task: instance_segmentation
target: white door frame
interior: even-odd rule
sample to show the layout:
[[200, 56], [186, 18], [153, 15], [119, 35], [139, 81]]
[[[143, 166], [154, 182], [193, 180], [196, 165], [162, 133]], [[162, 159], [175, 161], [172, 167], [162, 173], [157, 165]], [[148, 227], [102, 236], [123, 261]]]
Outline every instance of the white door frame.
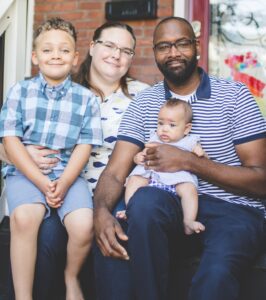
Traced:
[[[31, 51], [34, 8], [34, 0], [0, 0], [0, 35], [5, 34], [4, 55], [4, 65], [3, 100], [5, 100], [8, 90], [14, 83], [31, 75]], [[5, 214], [7, 213], [5, 197], [3, 194], [0, 199], [0, 222]]]
[[30, 76], [31, 70], [31, 54], [32, 32], [33, 22], [34, 0], [5, 0], [0, 2], [0, 36], [5, 32], [4, 69], [4, 97], [5, 97], [8, 89], [17, 81], [23, 79], [28, 76]]
[[174, 16], [180, 17], [187, 18], [188, 14], [188, 1], [186, 0], [174, 0]]

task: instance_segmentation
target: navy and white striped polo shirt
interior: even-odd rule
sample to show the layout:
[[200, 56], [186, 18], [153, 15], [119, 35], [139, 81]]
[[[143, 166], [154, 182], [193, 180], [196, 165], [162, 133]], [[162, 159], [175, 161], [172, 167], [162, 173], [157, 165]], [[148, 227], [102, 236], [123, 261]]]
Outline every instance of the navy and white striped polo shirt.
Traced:
[[[201, 78], [201, 82], [195, 94], [193, 94], [189, 100], [193, 110], [193, 125], [191, 134], [195, 134], [200, 136], [201, 144], [210, 159], [216, 162], [232, 166], [242, 166], [235, 149], [235, 145], [266, 137], [266, 123], [258, 107], [256, 102], [248, 89], [245, 85], [239, 82], [234, 82], [210, 76], [199, 68]], [[119, 131], [118, 140], [128, 141], [142, 147], [149, 139], [151, 130], [157, 129], [157, 119], [160, 108], [167, 98], [171, 97], [171, 93], [165, 82], [161, 82], [141, 92], [131, 103], [122, 120]], [[264, 211], [266, 218], [266, 211], [264, 205], [257, 199], [232, 194], [218, 187], [199, 178], [199, 194], [208, 194], [226, 201], [233, 203], [246, 205], [256, 207]]]

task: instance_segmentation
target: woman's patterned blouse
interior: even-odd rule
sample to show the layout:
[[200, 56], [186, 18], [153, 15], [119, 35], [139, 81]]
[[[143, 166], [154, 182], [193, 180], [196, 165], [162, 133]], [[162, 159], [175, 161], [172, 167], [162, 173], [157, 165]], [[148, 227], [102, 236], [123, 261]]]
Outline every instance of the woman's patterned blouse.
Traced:
[[[93, 193], [98, 179], [107, 164], [108, 161], [116, 142], [117, 138], [117, 134], [121, 119], [125, 111], [132, 100], [123, 93], [121, 89], [118, 89], [117, 91], [110, 95], [102, 101], [100, 97], [97, 98], [100, 104], [101, 117], [103, 133], [103, 145], [93, 147], [85, 175], [88, 182], [89, 189]], [[130, 95], [134, 98], [137, 95], [135, 94], [150, 86], [145, 83], [140, 82], [135, 80], [129, 80], [128, 83], [128, 90]]]

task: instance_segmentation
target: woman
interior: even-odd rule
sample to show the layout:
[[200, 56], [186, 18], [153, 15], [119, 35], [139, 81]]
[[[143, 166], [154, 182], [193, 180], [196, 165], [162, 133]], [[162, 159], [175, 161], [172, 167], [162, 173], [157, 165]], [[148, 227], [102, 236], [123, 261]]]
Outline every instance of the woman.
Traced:
[[[98, 179], [106, 164], [115, 144], [118, 129], [120, 121], [125, 111], [133, 97], [140, 91], [148, 87], [148, 85], [132, 79], [128, 78], [128, 70], [132, 62], [136, 41], [132, 28], [127, 24], [117, 23], [106, 23], [95, 30], [87, 57], [81, 65], [78, 72], [74, 76], [74, 80], [92, 90], [98, 97], [101, 109], [104, 143], [102, 147], [97, 147], [93, 149], [88, 165], [88, 169], [86, 176], [91, 192], [95, 187]], [[45, 220], [40, 228], [39, 235], [38, 253], [35, 278], [35, 298], [39, 300], [44, 299], [61, 299], [62, 292], [61, 285], [63, 285], [63, 275], [67, 237], [65, 230], [55, 212], [51, 216], [51, 217]], [[56, 152], [34, 146], [29, 146], [28, 150], [33, 159], [44, 172], [49, 172], [49, 168], [57, 163], [57, 159], [45, 157], [50, 154], [54, 154]], [[86, 276], [86, 285], [88, 285], [88, 279]], [[4, 152], [0, 156], [4, 159]]]

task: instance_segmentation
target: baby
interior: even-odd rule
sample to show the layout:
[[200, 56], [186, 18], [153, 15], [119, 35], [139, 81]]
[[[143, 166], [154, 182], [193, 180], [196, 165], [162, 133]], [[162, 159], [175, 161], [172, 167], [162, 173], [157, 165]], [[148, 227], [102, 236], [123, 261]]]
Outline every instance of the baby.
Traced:
[[[180, 197], [183, 211], [183, 216], [184, 230], [186, 234], [198, 233], [205, 230], [205, 226], [196, 220], [198, 205], [198, 197], [197, 188], [198, 182], [196, 176], [186, 171], [180, 171], [172, 173], [162, 172], [158, 172], [151, 170], [144, 169], [146, 148], [134, 156], [134, 161], [137, 165], [128, 178], [126, 183], [125, 202], [127, 204], [131, 197], [140, 187], [149, 186], [153, 186], [170, 192], [176, 194]], [[204, 156], [204, 152], [199, 143], [199, 137], [194, 135], [189, 135], [192, 125], [192, 110], [190, 106], [187, 102], [177, 99], [171, 98], [161, 107], [158, 118], [157, 132], [152, 134], [149, 142], [164, 143], [177, 147], [183, 150], [190, 151], [199, 156]], [[125, 211], [118, 211], [116, 217], [126, 219]]]

